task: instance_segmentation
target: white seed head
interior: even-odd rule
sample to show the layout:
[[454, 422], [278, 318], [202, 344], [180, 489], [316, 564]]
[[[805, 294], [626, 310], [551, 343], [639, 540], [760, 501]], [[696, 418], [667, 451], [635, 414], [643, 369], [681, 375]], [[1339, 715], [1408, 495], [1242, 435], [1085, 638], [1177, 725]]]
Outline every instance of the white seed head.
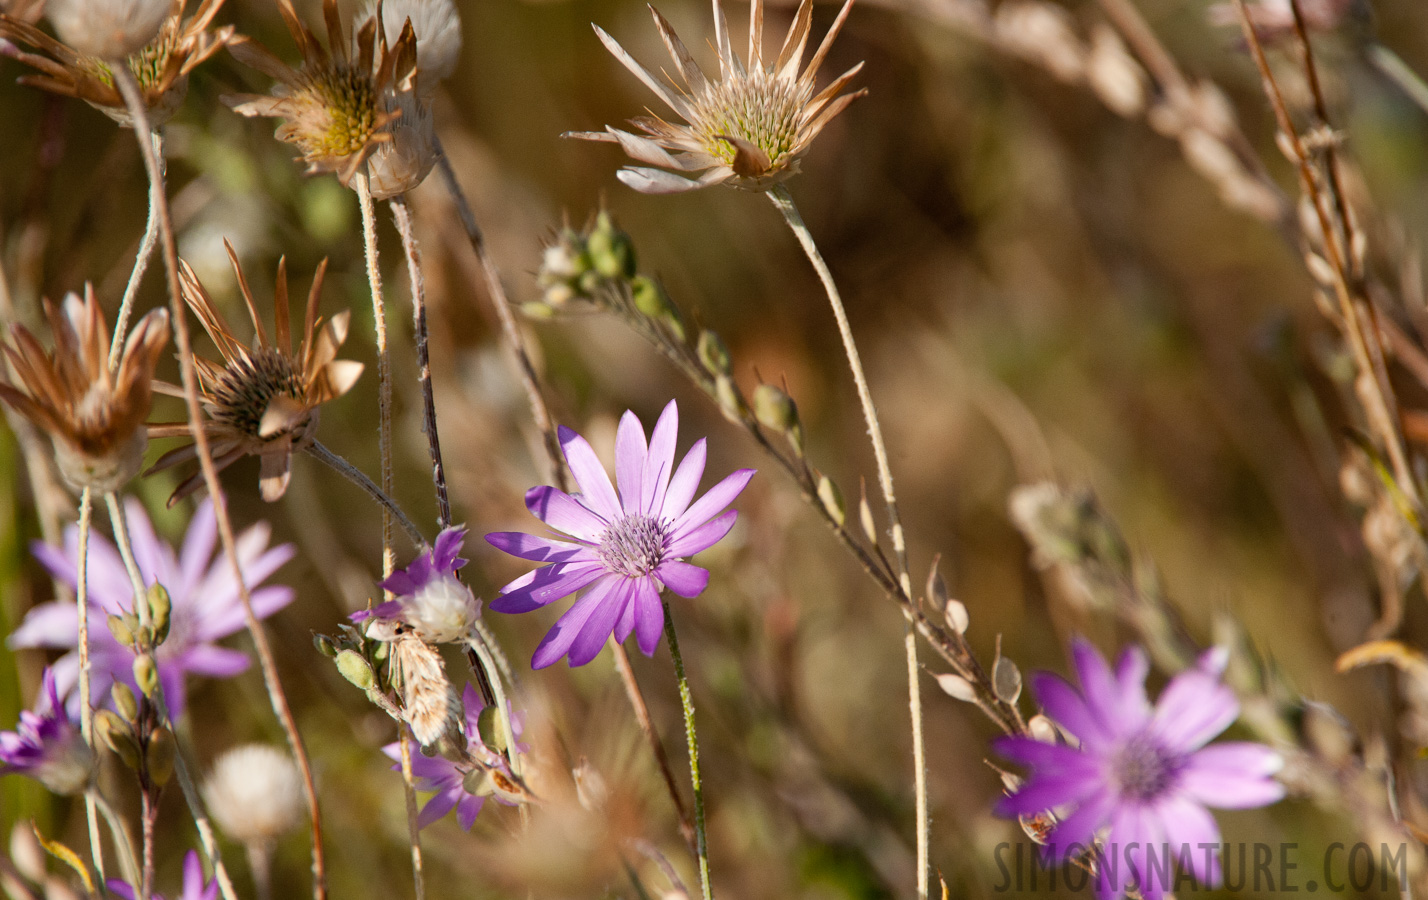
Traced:
[[460, 640], [468, 634], [479, 612], [479, 604], [470, 590], [453, 576], [445, 575], [434, 579], [404, 601], [405, 618], [421, 638], [432, 643], [448, 643]]
[[[389, 41], [394, 41], [404, 28], [406, 21], [410, 20], [417, 39], [418, 88], [424, 97], [429, 97], [435, 90], [437, 83], [449, 77], [455, 71], [462, 45], [461, 23], [453, 0], [385, 0], [381, 4], [383, 12], [383, 25]], [[379, 3], [375, 0], [369, 0], [359, 21], [364, 21], [375, 14]]]
[[141, 50], [157, 36], [161, 26], [172, 10], [172, 0], [48, 0], [47, 15], [61, 39], [79, 53], [108, 60], [121, 60]]
[[203, 788], [203, 793], [211, 814], [225, 834], [234, 840], [245, 844], [270, 842], [295, 826], [303, 813], [302, 780], [296, 765], [287, 753], [267, 744], [247, 744], [228, 750], [216, 762]]
[[385, 200], [400, 196], [420, 185], [430, 172], [436, 161], [436, 145], [431, 104], [409, 93], [399, 94], [394, 106], [402, 112], [399, 117], [390, 127], [393, 140], [380, 144], [368, 162], [371, 192], [376, 199]]

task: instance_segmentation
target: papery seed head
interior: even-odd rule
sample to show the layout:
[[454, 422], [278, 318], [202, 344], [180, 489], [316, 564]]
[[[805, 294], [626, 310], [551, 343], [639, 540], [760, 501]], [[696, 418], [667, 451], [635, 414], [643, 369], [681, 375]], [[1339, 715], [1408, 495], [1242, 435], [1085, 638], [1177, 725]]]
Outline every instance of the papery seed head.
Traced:
[[172, 7], [171, 0], [49, 0], [46, 13], [59, 36], [65, 43], [81, 54], [107, 60], [120, 60], [139, 52], [157, 36]]
[[301, 776], [290, 755], [267, 744], [248, 744], [231, 749], [219, 757], [202, 789], [212, 815], [226, 835], [238, 842], [247, 843], [272, 841], [295, 826], [303, 813]]
[[365, 20], [376, 14], [378, 6], [382, 6], [384, 30], [390, 42], [400, 33], [409, 19], [417, 39], [418, 87], [424, 97], [429, 97], [439, 82], [449, 77], [455, 70], [462, 46], [461, 22], [453, 0], [381, 0], [369, 0], [358, 20]]

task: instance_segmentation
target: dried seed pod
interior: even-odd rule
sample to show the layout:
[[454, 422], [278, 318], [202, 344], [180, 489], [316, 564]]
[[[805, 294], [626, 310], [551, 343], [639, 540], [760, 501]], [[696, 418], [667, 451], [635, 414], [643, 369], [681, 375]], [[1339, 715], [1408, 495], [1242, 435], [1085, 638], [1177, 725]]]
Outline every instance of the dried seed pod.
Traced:
[[116, 712], [125, 720], [131, 723], [137, 720], [139, 712], [136, 699], [132, 691], [126, 684], [116, 681], [111, 688], [111, 696]]
[[162, 786], [168, 782], [174, 771], [176, 751], [175, 737], [168, 728], [160, 726], [150, 734], [145, 756], [148, 775], [155, 784]]
[[142, 653], [135, 658], [131, 668], [137, 685], [146, 697], [153, 697], [159, 687], [159, 681], [157, 669], [153, 656], [148, 653]]
[[993, 685], [997, 698], [1008, 704], [1015, 704], [1019, 698], [1022, 689], [1023, 681], [1020, 670], [1013, 661], [1005, 657], [998, 657], [994, 665], [993, 674]]
[[966, 679], [960, 676], [948, 673], [936, 675], [935, 677], [940, 688], [947, 694], [955, 699], [965, 702], [972, 703], [976, 702], [977, 696], [974, 686]]
[[421, 746], [434, 746], [449, 732], [460, 733], [463, 714], [461, 701], [448, 680], [440, 653], [411, 632], [401, 632], [391, 643], [391, 678], [393, 686], [402, 697], [403, 715]]
[[836, 484], [826, 476], [820, 475], [817, 485], [817, 495], [825, 510], [836, 523], [841, 527], [846, 523], [846, 508], [842, 494]]

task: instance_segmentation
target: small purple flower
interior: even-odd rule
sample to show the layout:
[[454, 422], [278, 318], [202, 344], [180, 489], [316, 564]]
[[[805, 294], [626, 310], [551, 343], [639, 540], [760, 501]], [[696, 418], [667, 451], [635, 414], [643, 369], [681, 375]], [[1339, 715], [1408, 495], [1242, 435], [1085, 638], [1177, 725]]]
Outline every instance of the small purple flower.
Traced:
[[[147, 585], [163, 584], [172, 601], [170, 634], [157, 653], [158, 668], [170, 714], [178, 719], [186, 705], [185, 675], [227, 678], [245, 671], [251, 662], [245, 652], [216, 646], [216, 642], [244, 628], [244, 613], [237, 585], [226, 557], [214, 555], [218, 525], [210, 502], [202, 503], [191, 521], [179, 555], [156, 535], [141, 503], [130, 498], [125, 510], [137, 565]], [[88, 578], [92, 697], [98, 706], [116, 679], [135, 687], [132, 672], [133, 652], [115, 640], [106, 625], [106, 615], [133, 611], [133, 592], [119, 553], [109, 541], [94, 533], [89, 542]], [[55, 663], [55, 677], [61, 695], [68, 695], [72, 710], [78, 710], [78, 695], [69, 695], [78, 681], [78, 616], [75, 604], [55, 601], [33, 608], [8, 640], [11, 647], [46, 647], [72, 650]], [[270, 528], [259, 522], [238, 536], [236, 549], [257, 617], [262, 620], [292, 601], [293, 590], [285, 586], [256, 587], [294, 555], [290, 544], [268, 548]], [[36, 542], [31, 546], [36, 557], [53, 575], [73, 587], [77, 585], [78, 529], [66, 529], [63, 549]]]
[[[184, 864], [183, 891], [178, 900], [217, 900], [219, 888], [216, 878], [213, 882], [205, 882], [201, 862], [197, 853], [191, 850], [185, 855]], [[135, 900], [139, 892], [128, 883], [118, 879], [110, 879], [107, 883], [109, 889], [122, 900]], [[164, 900], [161, 894], [153, 893], [152, 900]]]
[[[485, 796], [469, 793], [466, 789], [467, 769], [441, 756], [429, 757], [415, 752], [412, 758], [413, 780], [418, 791], [435, 793], [419, 813], [419, 828], [425, 828], [456, 808], [458, 821], [463, 830], [470, 830], [484, 804]], [[506, 761], [502, 755], [489, 747], [481, 740], [479, 726], [480, 713], [485, 707], [484, 698], [468, 684], [463, 691], [468, 755], [487, 766], [509, 773]], [[529, 752], [529, 747], [519, 740], [524, 730], [524, 712], [510, 712], [511, 724], [516, 740], [516, 752]], [[395, 742], [384, 746], [383, 752], [398, 763], [391, 768], [400, 772], [400, 744]], [[511, 805], [498, 794], [493, 794], [499, 802]]]
[[53, 670], [44, 670], [42, 687], [33, 712], [23, 710], [15, 732], [0, 732], [0, 775], [19, 774], [34, 778], [56, 793], [63, 795], [78, 793], [88, 785], [93, 763], [93, 755], [82, 737], [77, 724], [65, 711], [56, 687]]
[[1093, 645], [1077, 638], [1072, 648], [1082, 690], [1047, 672], [1033, 675], [1033, 686], [1045, 712], [1079, 740], [1079, 749], [1018, 736], [995, 741], [997, 752], [1036, 770], [1018, 792], [1003, 799], [996, 810], [1002, 815], [1033, 815], [1057, 808], [1062, 818], [1045, 838], [1050, 852], [1059, 859], [1086, 849], [1108, 824], [1098, 885], [1101, 896], [1120, 896], [1136, 882], [1145, 900], [1158, 900], [1172, 884], [1171, 861], [1191, 870], [1200, 884], [1213, 887], [1220, 880], [1220, 860], [1205, 847], [1220, 844], [1220, 831], [1206, 807], [1238, 809], [1268, 805], [1284, 797], [1284, 788], [1272, 777], [1282, 766], [1282, 758], [1268, 746], [1241, 741], [1204, 746], [1238, 718], [1239, 704], [1231, 691], [1219, 682], [1228, 658], [1220, 651], [1206, 652], [1198, 666], [1174, 677], [1152, 708], [1144, 684], [1150, 664], [1140, 647], [1127, 648], [1113, 673]]
[[533, 668], [545, 668], [567, 654], [572, 667], [591, 662], [612, 633], [622, 642], [635, 632], [640, 650], [648, 656], [656, 650], [665, 623], [660, 592], [665, 586], [686, 599], [698, 596], [708, 584], [709, 572], [681, 560], [706, 549], [724, 537], [736, 521], [737, 511], [725, 511], [754, 474], [754, 469], [739, 469], [693, 501], [706, 461], [706, 440], [698, 440], [675, 470], [674, 459], [678, 420], [676, 404], [672, 400], [661, 414], [647, 446], [641, 421], [628, 410], [619, 424], [615, 447], [618, 494], [588, 441], [564, 426], [558, 431], [563, 453], [582, 492], [570, 496], [552, 487], [535, 487], [525, 494], [527, 508], [569, 542], [515, 532], [490, 533], [486, 539], [500, 550], [522, 558], [549, 564], [508, 583], [490, 606], [501, 613], [524, 613], [587, 588], [584, 594], [557, 622], [538, 647], [532, 661]]
[[374, 620], [390, 622], [400, 621], [414, 629], [418, 636], [431, 643], [446, 643], [460, 640], [468, 634], [480, 611], [480, 603], [454, 573], [469, 561], [459, 557], [466, 532], [465, 527], [448, 527], [439, 534], [433, 548], [427, 548], [405, 569], [398, 570], [380, 583], [382, 587], [396, 595], [396, 599], [353, 614], [350, 618], [355, 622]]

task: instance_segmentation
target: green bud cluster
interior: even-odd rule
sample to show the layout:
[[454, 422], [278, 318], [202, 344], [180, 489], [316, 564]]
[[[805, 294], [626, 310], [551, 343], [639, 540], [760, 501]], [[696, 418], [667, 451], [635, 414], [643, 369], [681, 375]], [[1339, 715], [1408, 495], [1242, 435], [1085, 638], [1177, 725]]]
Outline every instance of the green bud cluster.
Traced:
[[106, 620], [111, 633], [120, 644], [142, 654], [157, 648], [167, 639], [170, 631], [172, 611], [172, 601], [166, 589], [157, 583], [147, 589], [142, 599], [148, 613], [147, 623], [134, 613], [110, 614]]

